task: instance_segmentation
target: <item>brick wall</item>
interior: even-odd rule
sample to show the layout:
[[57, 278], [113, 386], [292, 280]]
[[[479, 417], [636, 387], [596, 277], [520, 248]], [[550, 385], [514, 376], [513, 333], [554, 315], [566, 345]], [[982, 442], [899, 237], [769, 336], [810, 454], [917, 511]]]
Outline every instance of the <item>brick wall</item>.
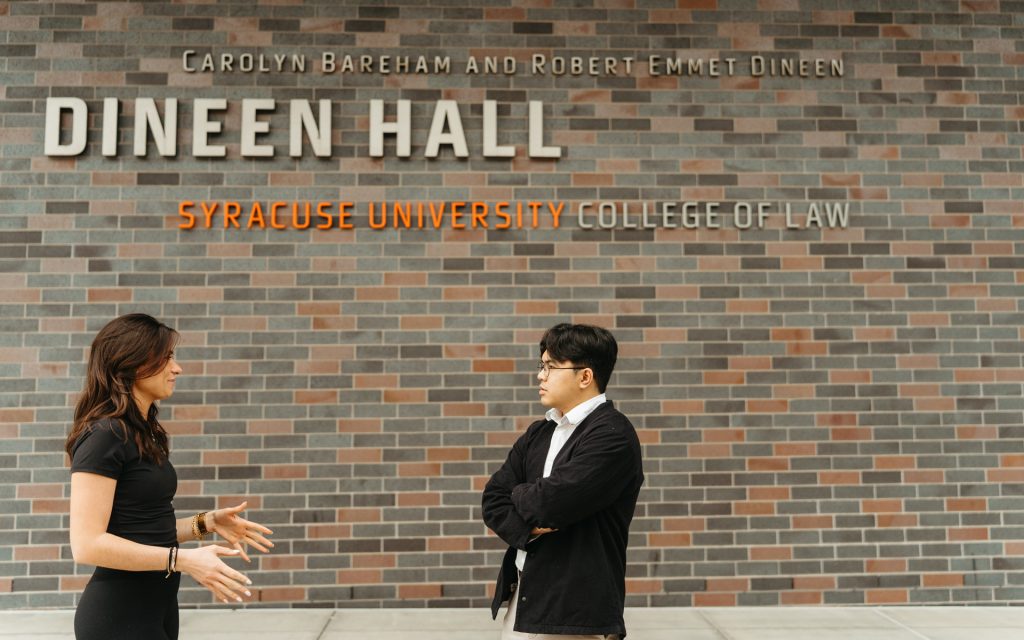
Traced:
[[[183, 514], [248, 497], [253, 517], [274, 527], [278, 547], [250, 570], [261, 602], [281, 606], [483, 606], [504, 546], [479, 523], [479, 491], [521, 429], [542, 412], [532, 387], [537, 340], [546, 327], [567, 320], [607, 325], [620, 339], [621, 358], [609, 392], [640, 430], [647, 477], [630, 538], [629, 606], [679, 605], [1020, 602], [1024, 597], [1024, 399], [1024, 219], [1021, 144], [1023, 34], [1021, 2], [714, 0], [511, 3], [390, 3], [384, 8], [332, 2], [194, 3], [0, 2], [0, 608], [72, 606], [91, 571], [73, 564], [67, 543], [68, 475], [62, 448], [91, 336], [112, 316], [141, 309], [179, 328], [184, 376], [174, 397], [162, 406], [180, 482], [176, 506]], [[566, 205], [561, 224], [519, 229], [370, 229], [368, 205], [382, 202], [552, 202]], [[179, 229], [182, 202], [352, 201], [353, 230]], [[287, 156], [287, 112], [272, 116], [273, 159], [240, 158], [240, 99], [331, 100], [334, 129], [330, 158]], [[582, 229], [574, 210], [585, 200], [625, 205], [721, 202], [722, 229], [650, 228]], [[133, 104], [139, 97], [182, 100], [176, 156], [132, 155]], [[77, 157], [48, 157], [43, 150], [46, 98], [81, 97], [90, 106], [89, 148]], [[180, 58], [188, 48], [204, 53], [306, 54], [312, 62], [305, 73], [187, 73]], [[448, 74], [320, 73], [322, 53], [451, 57]], [[370, 157], [368, 127], [371, 99], [383, 99], [390, 119], [398, 99], [412, 100], [413, 157]], [[422, 156], [434, 106], [441, 98], [459, 101], [471, 157]], [[225, 98], [225, 159], [195, 158], [189, 117], [193, 98]], [[630, 75], [532, 75], [525, 66], [535, 55], [637, 58]], [[839, 77], [754, 75], [753, 57], [843, 61]], [[651, 75], [647, 57], [737, 58], [734, 74]], [[847, 227], [789, 229], [778, 210], [788, 202], [799, 225], [815, 201], [849, 204]], [[528, 100], [544, 101], [546, 143], [564, 149], [560, 160], [528, 158], [525, 149]], [[500, 143], [520, 146], [514, 160], [481, 156], [482, 102], [499, 101]], [[101, 101], [120, 98], [122, 128], [115, 157], [101, 154]], [[514, 75], [463, 73], [468, 56], [513, 56], [521, 65]], [[735, 202], [775, 205], [763, 227], [739, 230], [730, 212]], [[210, 605], [208, 592], [186, 587], [184, 605]]]

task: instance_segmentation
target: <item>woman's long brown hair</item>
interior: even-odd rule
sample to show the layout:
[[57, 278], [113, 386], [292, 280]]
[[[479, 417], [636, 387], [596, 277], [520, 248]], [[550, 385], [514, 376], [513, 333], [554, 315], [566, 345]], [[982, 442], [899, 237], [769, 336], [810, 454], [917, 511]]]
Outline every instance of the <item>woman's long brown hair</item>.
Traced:
[[158, 409], [156, 403], [151, 404], [147, 416], [142, 416], [132, 393], [135, 381], [154, 375], [162, 369], [171, 355], [179, 336], [175, 330], [146, 314], [137, 313], [121, 316], [111, 321], [98, 332], [91, 346], [84, 387], [75, 409], [73, 426], [66, 442], [65, 451], [71, 456], [77, 440], [99, 420], [110, 419], [120, 424], [126, 441], [131, 436], [138, 448], [141, 456], [162, 464], [169, 452], [167, 433], [157, 419]]

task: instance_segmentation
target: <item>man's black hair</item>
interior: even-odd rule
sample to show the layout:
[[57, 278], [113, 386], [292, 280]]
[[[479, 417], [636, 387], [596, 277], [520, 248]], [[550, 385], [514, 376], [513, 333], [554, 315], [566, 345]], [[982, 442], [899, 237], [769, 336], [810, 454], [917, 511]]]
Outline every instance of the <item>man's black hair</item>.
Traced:
[[563, 323], [550, 328], [544, 335], [539, 344], [541, 356], [546, 351], [551, 359], [560, 362], [571, 362], [574, 366], [586, 367], [592, 369], [599, 392], [604, 393], [617, 359], [617, 343], [613, 335], [606, 329], [590, 325]]

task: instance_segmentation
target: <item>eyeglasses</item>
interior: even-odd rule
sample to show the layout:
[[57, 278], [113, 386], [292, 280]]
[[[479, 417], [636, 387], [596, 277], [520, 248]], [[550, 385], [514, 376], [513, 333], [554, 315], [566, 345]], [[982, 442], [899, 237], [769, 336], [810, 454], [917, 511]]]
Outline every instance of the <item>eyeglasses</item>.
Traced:
[[571, 367], [558, 367], [552, 366], [548, 363], [542, 361], [537, 364], [538, 375], [547, 378], [551, 370], [580, 370], [590, 368], [577, 366]]

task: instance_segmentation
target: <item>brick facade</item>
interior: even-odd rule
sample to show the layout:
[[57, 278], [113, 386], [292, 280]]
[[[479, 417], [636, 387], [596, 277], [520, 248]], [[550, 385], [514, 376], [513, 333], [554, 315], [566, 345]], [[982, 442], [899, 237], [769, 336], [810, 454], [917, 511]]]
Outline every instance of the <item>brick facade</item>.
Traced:
[[[1024, 205], [1023, 2], [1004, 1], [621, 0], [496, 2], [396, 2], [381, 6], [330, 2], [192, 3], [0, 2], [0, 608], [72, 606], [91, 570], [73, 565], [67, 541], [68, 472], [62, 449], [90, 338], [112, 316], [141, 309], [180, 329], [185, 376], [161, 412], [170, 431], [182, 514], [248, 497], [253, 517], [274, 527], [278, 547], [250, 570], [262, 605], [361, 607], [484, 606], [504, 546], [479, 523], [479, 490], [523, 427], [542, 412], [532, 385], [537, 341], [545, 327], [566, 320], [602, 324], [618, 335], [622, 354], [609, 393], [640, 431], [648, 476], [631, 531], [629, 606], [775, 604], [1004, 603], [1024, 601]], [[430, 203], [469, 203], [564, 203], [558, 228], [549, 215], [530, 227], [370, 229], [369, 204]], [[721, 202], [721, 228], [671, 228], [658, 213], [651, 228], [583, 229], [575, 210], [586, 200], [631, 207], [635, 221], [643, 203]], [[245, 229], [254, 202], [352, 202], [352, 229]], [[90, 106], [88, 148], [73, 158], [43, 154], [47, 97], [81, 97]], [[176, 155], [132, 155], [134, 106], [145, 98], [180, 100]], [[332, 101], [331, 156], [288, 157], [288, 100]], [[323, 51], [346, 55], [450, 57], [450, 73], [321, 72]], [[384, 158], [370, 157], [370, 101], [376, 98], [394, 119], [398, 99], [411, 100], [412, 155], [399, 159], [388, 135]], [[458, 100], [470, 157], [423, 157], [436, 101]], [[224, 98], [224, 158], [195, 157], [191, 121], [194, 98]], [[276, 98], [271, 132], [259, 141], [277, 146], [272, 158], [241, 157], [241, 99]], [[630, 74], [529, 73], [532, 56], [637, 59]], [[242, 228], [180, 229], [179, 205], [183, 201], [240, 203]], [[849, 205], [849, 225], [789, 229], [780, 210], [791, 204], [794, 224], [806, 225], [811, 202]], [[518, 146], [515, 159], [482, 157], [482, 102], [498, 101], [499, 143]], [[307, 71], [238, 72], [244, 53], [308, 55]], [[529, 100], [543, 101], [545, 144], [563, 148], [559, 160], [526, 155]], [[101, 153], [103, 98], [119, 98], [121, 130], [113, 158]], [[232, 72], [186, 72], [184, 51], [234, 55]], [[466, 74], [468, 57], [515, 57], [517, 73]], [[764, 225], [740, 230], [733, 205], [762, 202], [773, 207]], [[653, 75], [651, 57], [703, 60], [680, 75]], [[211, 605], [209, 593], [191, 586], [180, 595], [185, 606]], [[736, 58], [734, 73], [711, 73], [711, 59]], [[842, 62], [842, 75], [816, 73], [818, 60]], [[772, 74], [785, 60], [796, 61], [793, 75]]]

